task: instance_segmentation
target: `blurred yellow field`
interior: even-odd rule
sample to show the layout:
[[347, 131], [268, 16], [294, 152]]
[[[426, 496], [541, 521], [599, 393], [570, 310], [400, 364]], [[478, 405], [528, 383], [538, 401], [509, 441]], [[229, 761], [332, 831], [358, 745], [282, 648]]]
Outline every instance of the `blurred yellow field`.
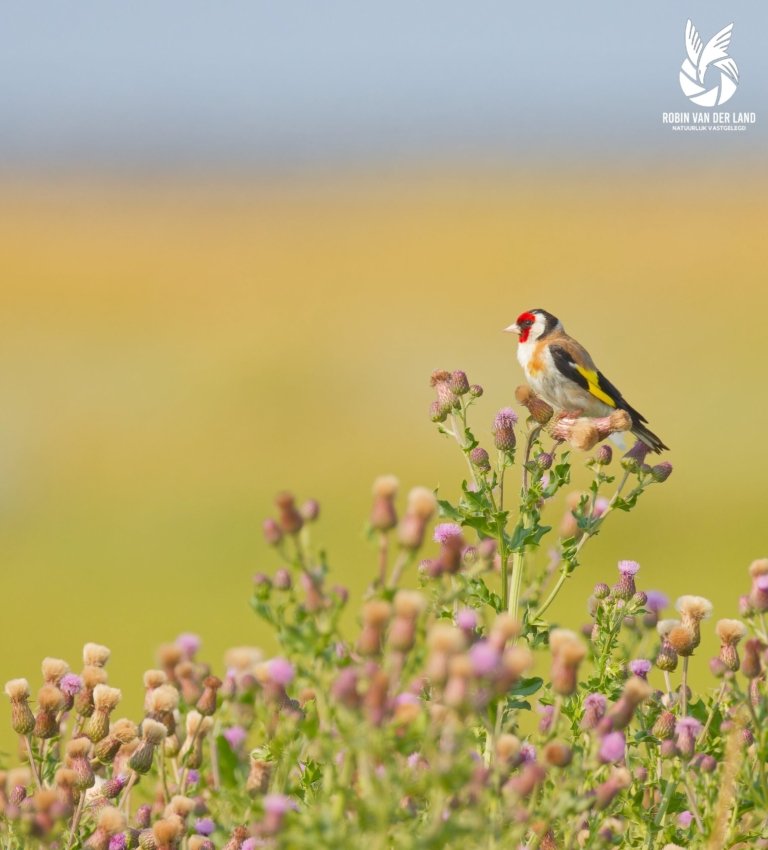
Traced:
[[668, 484], [649, 493], [634, 514], [615, 517], [585, 551], [584, 565], [553, 609], [553, 617], [578, 626], [589, 587], [598, 579], [612, 580], [619, 557], [642, 562], [638, 586], [710, 596], [717, 616], [734, 616], [750, 559], [765, 554], [765, 335], [768, 185], [752, 171], [732, 175], [713, 195], [711, 173], [612, 173], [609, 168], [575, 177], [556, 173], [421, 174], [302, 182], [95, 183], [7, 184], [0, 198], [2, 409], [0, 428], [1, 677], [28, 676], [35, 685], [41, 657], [62, 654], [77, 666], [81, 643], [93, 639], [112, 647], [111, 682], [137, 681], [158, 643], [186, 630], [202, 634], [206, 657], [218, 665], [225, 646], [266, 640], [248, 605], [251, 573], [275, 568], [259, 527], [280, 487], [320, 499], [323, 516], [316, 535], [329, 549], [337, 577], [360, 593], [373, 573], [375, 560], [363, 534], [371, 481], [380, 472], [396, 472], [405, 488], [419, 483], [457, 493], [463, 461], [428, 420], [429, 374], [434, 368], [463, 368], [487, 390], [477, 409], [488, 424], [521, 381], [512, 338], [499, 332], [523, 309], [541, 306], [557, 314], [670, 447], [675, 471]]

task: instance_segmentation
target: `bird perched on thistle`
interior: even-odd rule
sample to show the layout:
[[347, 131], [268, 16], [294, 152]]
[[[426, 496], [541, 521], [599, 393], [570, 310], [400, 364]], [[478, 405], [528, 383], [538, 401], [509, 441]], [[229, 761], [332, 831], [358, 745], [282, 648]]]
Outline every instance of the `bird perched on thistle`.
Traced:
[[566, 333], [559, 319], [545, 310], [534, 309], [523, 313], [505, 330], [519, 335], [518, 358], [530, 387], [536, 394], [558, 411], [579, 412], [579, 415], [595, 418], [609, 415], [612, 411], [623, 410], [630, 416], [633, 434], [656, 453], [668, 448], [647, 426], [647, 420], [625, 400], [621, 393], [598, 369], [586, 349]]

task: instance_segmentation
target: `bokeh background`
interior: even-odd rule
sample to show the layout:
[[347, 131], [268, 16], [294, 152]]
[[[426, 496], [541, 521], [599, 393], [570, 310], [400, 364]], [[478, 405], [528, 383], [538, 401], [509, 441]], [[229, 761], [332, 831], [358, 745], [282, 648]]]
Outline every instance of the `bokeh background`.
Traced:
[[[140, 673], [154, 661], [154, 647], [187, 629], [202, 634], [205, 655], [218, 666], [225, 647], [242, 643], [274, 647], [248, 607], [251, 575], [277, 566], [259, 531], [277, 489], [288, 488], [323, 505], [315, 538], [328, 548], [336, 576], [360, 595], [373, 573], [375, 557], [363, 534], [371, 482], [380, 473], [397, 472], [404, 490], [419, 483], [456, 495], [464, 462], [428, 420], [430, 371], [461, 367], [487, 390], [475, 414], [478, 436], [487, 439], [495, 409], [511, 402], [520, 377], [511, 338], [499, 332], [523, 310], [539, 305], [558, 314], [671, 447], [675, 474], [630, 516], [616, 516], [585, 552], [584, 565], [552, 611], [559, 621], [578, 626], [593, 581], [611, 579], [619, 557], [642, 562], [641, 587], [711, 596], [718, 616], [734, 616], [748, 561], [765, 553], [765, 456], [768, 175], [765, 157], [768, 108], [768, 9], [753, 3], [671, 3], [514, 6], [504, 2], [296, 3], [84, 0], [41, 10], [19, 0], [0, 9], [0, 357], [2, 361], [0, 436], [0, 680], [25, 674], [35, 683], [42, 655], [63, 656], [77, 668], [81, 643], [92, 639], [112, 647], [111, 678], [136, 700]], [[732, 54], [742, 71], [740, 89], [725, 109], [756, 111], [759, 122], [744, 133], [675, 134], [661, 123], [661, 112], [688, 108], [677, 81], [688, 15], [704, 35], [735, 21]]]

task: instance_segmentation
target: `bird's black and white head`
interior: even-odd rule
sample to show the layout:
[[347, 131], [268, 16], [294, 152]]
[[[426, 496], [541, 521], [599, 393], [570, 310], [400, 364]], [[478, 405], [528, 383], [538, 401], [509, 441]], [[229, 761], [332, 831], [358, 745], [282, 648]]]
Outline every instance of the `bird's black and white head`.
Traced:
[[519, 316], [514, 324], [507, 327], [505, 331], [519, 334], [519, 343], [534, 342], [557, 331], [562, 331], [563, 327], [560, 321], [553, 315], [545, 310], [539, 309], [534, 309], [523, 313]]

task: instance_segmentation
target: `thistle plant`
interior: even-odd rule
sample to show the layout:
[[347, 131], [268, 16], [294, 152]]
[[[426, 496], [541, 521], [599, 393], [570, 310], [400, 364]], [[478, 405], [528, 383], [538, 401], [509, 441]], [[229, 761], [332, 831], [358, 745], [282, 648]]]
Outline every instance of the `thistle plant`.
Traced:
[[[704, 598], [688, 594], [675, 602], [679, 618], [665, 617], [671, 603], [660, 591], [644, 588], [640, 563], [617, 557], [617, 566], [586, 562], [586, 545], [615, 511], [632, 511], [645, 491], [669, 478], [669, 464], [647, 465], [645, 447], [635, 446], [618, 459], [604, 439], [627, 425], [619, 416], [594, 421], [554, 413], [527, 390], [492, 418], [484, 446], [469, 418], [483, 391], [462, 372], [437, 372], [431, 377], [436, 396], [430, 415], [465, 457], [467, 474], [454, 501], [421, 486], [402, 496], [397, 478], [383, 475], [374, 482], [368, 525], [371, 547], [368, 591], [352, 619], [348, 591], [334, 582], [327, 557], [313, 542], [320, 506], [282, 492], [262, 529], [276, 564], [254, 576], [251, 605], [281, 647], [272, 658], [251, 646], [232, 647], [217, 668], [202, 660], [202, 639], [188, 632], [159, 648], [156, 662], [136, 684], [144, 705], [141, 717], [120, 717], [123, 692], [109, 682], [107, 647], [88, 643], [79, 674], [63, 659], [45, 659], [38, 691], [20, 677], [6, 683], [11, 725], [20, 741], [17, 762], [0, 773], [0, 845], [6, 850], [45, 847], [105, 850], [238, 850], [333, 847], [414, 848], [744, 848], [768, 846], [767, 723], [768, 561], [753, 562], [743, 596], [713, 626], [721, 647], [713, 660], [701, 659], [700, 640], [714, 606]], [[553, 602], [576, 569], [588, 569], [596, 581], [580, 630], [550, 620]], [[590, 483], [584, 491], [569, 492], [573, 462], [586, 467]], [[697, 694], [690, 686], [707, 675], [711, 684]], [[541, 557], [551, 534], [553, 555]]]

